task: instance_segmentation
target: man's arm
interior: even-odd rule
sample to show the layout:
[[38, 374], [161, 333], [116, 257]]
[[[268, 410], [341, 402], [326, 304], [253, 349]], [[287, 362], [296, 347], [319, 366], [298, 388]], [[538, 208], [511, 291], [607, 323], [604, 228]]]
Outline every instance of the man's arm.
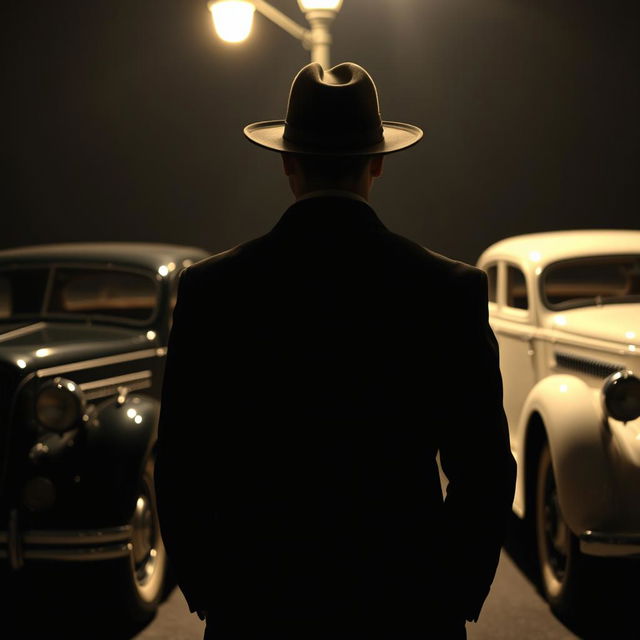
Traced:
[[443, 414], [439, 449], [442, 468], [449, 482], [445, 502], [445, 532], [447, 539], [447, 566], [450, 577], [449, 587], [454, 594], [462, 594], [462, 598], [455, 597], [462, 606], [462, 614], [469, 620], [476, 621], [495, 575], [515, 487], [515, 462], [510, 451], [509, 434], [502, 403], [502, 382], [499, 368], [498, 345], [488, 322], [487, 278], [484, 272], [466, 267], [461, 276], [461, 287], [455, 308], [458, 314], [453, 318], [455, 353], [460, 353], [460, 386], [446, 395], [449, 400]]
[[201, 367], [202, 355], [198, 350], [198, 342], [204, 338], [199, 328], [198, 294], [193, 287], [189, 270], [185, 269], [181, 274], [169, 341], [163, 384], [155, 469], [156, 497], [163, 540], [179, 584], [191, 611], [205, 610], [208, 604], [204, 601], [207, 587], [203, 580], [208, 576], [207, 561], [211, 553], [213, 532], [210, 511], [207, 504], [202, 504], [202, 488], [208, 465], [202, 454], [203, 437], [201, 431], [206, 415], [194, 409], [205, 402]]

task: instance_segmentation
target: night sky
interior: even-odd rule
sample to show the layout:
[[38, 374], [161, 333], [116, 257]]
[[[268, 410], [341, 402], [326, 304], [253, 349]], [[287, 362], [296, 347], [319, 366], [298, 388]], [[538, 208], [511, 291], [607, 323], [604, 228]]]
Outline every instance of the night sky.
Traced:
[[[254, 121], [283, 118], [291, 79], [310, 58], [298, 42], [256, 13], [252, 37], [241, 45], [228, 45], [216, 38], [204, 0], [40, 0], [4, 3], [3, 76], [5, 181], [0, 248], [46, 242], [97, 240], [140, 240], [192, 244], [217, 252], [267, 232], [292, 200], [278, 154], [257, 148], [243, 139], [242, 126]], [[386, 226], [432, 249], [471, 263], [493, 241], [514, 234], [566, 228], [639, 228], [638, 197], [640, 23], [635, 2], [580, 0], [346, 0], [333, 28], [332, 62], [354, 61], [366, 67], [378, 85], [383, 118], [416, 124], [426, 131], [418, 147], [386, 157], [385, 174], [375, 187], [371, 201]], [[272, 0], [274, 4], [303, 24], [304, 20], [294, 0]]]

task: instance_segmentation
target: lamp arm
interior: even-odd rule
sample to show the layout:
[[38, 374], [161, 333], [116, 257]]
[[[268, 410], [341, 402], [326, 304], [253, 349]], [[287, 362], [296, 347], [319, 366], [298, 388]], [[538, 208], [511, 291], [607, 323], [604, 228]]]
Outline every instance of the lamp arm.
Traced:
[[299, 24], [282, 12], [270, 4], [265, 0], [251, 0], [257, 10], [267, 18], [294, 37], [302, 41], [303, 45], [307, 46], [309, 42], [311, 32], [307, 29]]

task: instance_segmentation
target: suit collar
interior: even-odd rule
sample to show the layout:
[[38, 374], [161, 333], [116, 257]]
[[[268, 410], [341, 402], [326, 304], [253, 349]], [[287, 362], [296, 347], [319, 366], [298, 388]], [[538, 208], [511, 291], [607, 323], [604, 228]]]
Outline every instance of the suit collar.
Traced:
[[305, 198], [297, 201], [287, 209], [273, 229], [274, 232], [334, 232], [341, 233], [350, 231], [359, 232], [369, 230], [387, 230], [369, 204], [363, 200], [331, 194], [324, 194], [321, 196]]

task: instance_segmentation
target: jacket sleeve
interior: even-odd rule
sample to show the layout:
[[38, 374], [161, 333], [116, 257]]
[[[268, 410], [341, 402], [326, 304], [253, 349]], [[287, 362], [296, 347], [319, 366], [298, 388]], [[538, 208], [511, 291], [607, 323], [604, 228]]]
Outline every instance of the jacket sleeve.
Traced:
[[499, 366], [498, 345], [488, 321], [487, 279], [485, 272], [465, 267], [459, 280], [460, 284], [452, 318], [455, 341], [451, 352], [458, 355], [457, 370], [448, 384], [451, 388], [442, 396], [446, 399], [443, 409], [439, 447], [441, 465], [448, 481], [444, 507], [446, 548], [445, 559], [447, 569], [448, 585], [454, 600], [463, 604], [462, 613], [468, 621], [476, 621], [495, 575], [513, 498], [515, 485], [515, 462], [510, 450], [509, 433], [502, 402], [502, 382]]
[[192, 285], [189, 268], [181, 272], [168, 347], [162, 390], [155, 468], [155, 488], [161, 531], [168, 556], [176, 575], [177, 581], [187, 601], [190, 611], [206, 609], [206, 580], [208, 575], [214, 530], [210, 510], [197, 501], [203, 467], [208, 465], [197, 430], [202, 427], [203, 417], [198, 415], [198, 409], [205, 401], [205, 393], [198, 349], [198, 341], [203, 339], [199, 326], [197, 292]]

